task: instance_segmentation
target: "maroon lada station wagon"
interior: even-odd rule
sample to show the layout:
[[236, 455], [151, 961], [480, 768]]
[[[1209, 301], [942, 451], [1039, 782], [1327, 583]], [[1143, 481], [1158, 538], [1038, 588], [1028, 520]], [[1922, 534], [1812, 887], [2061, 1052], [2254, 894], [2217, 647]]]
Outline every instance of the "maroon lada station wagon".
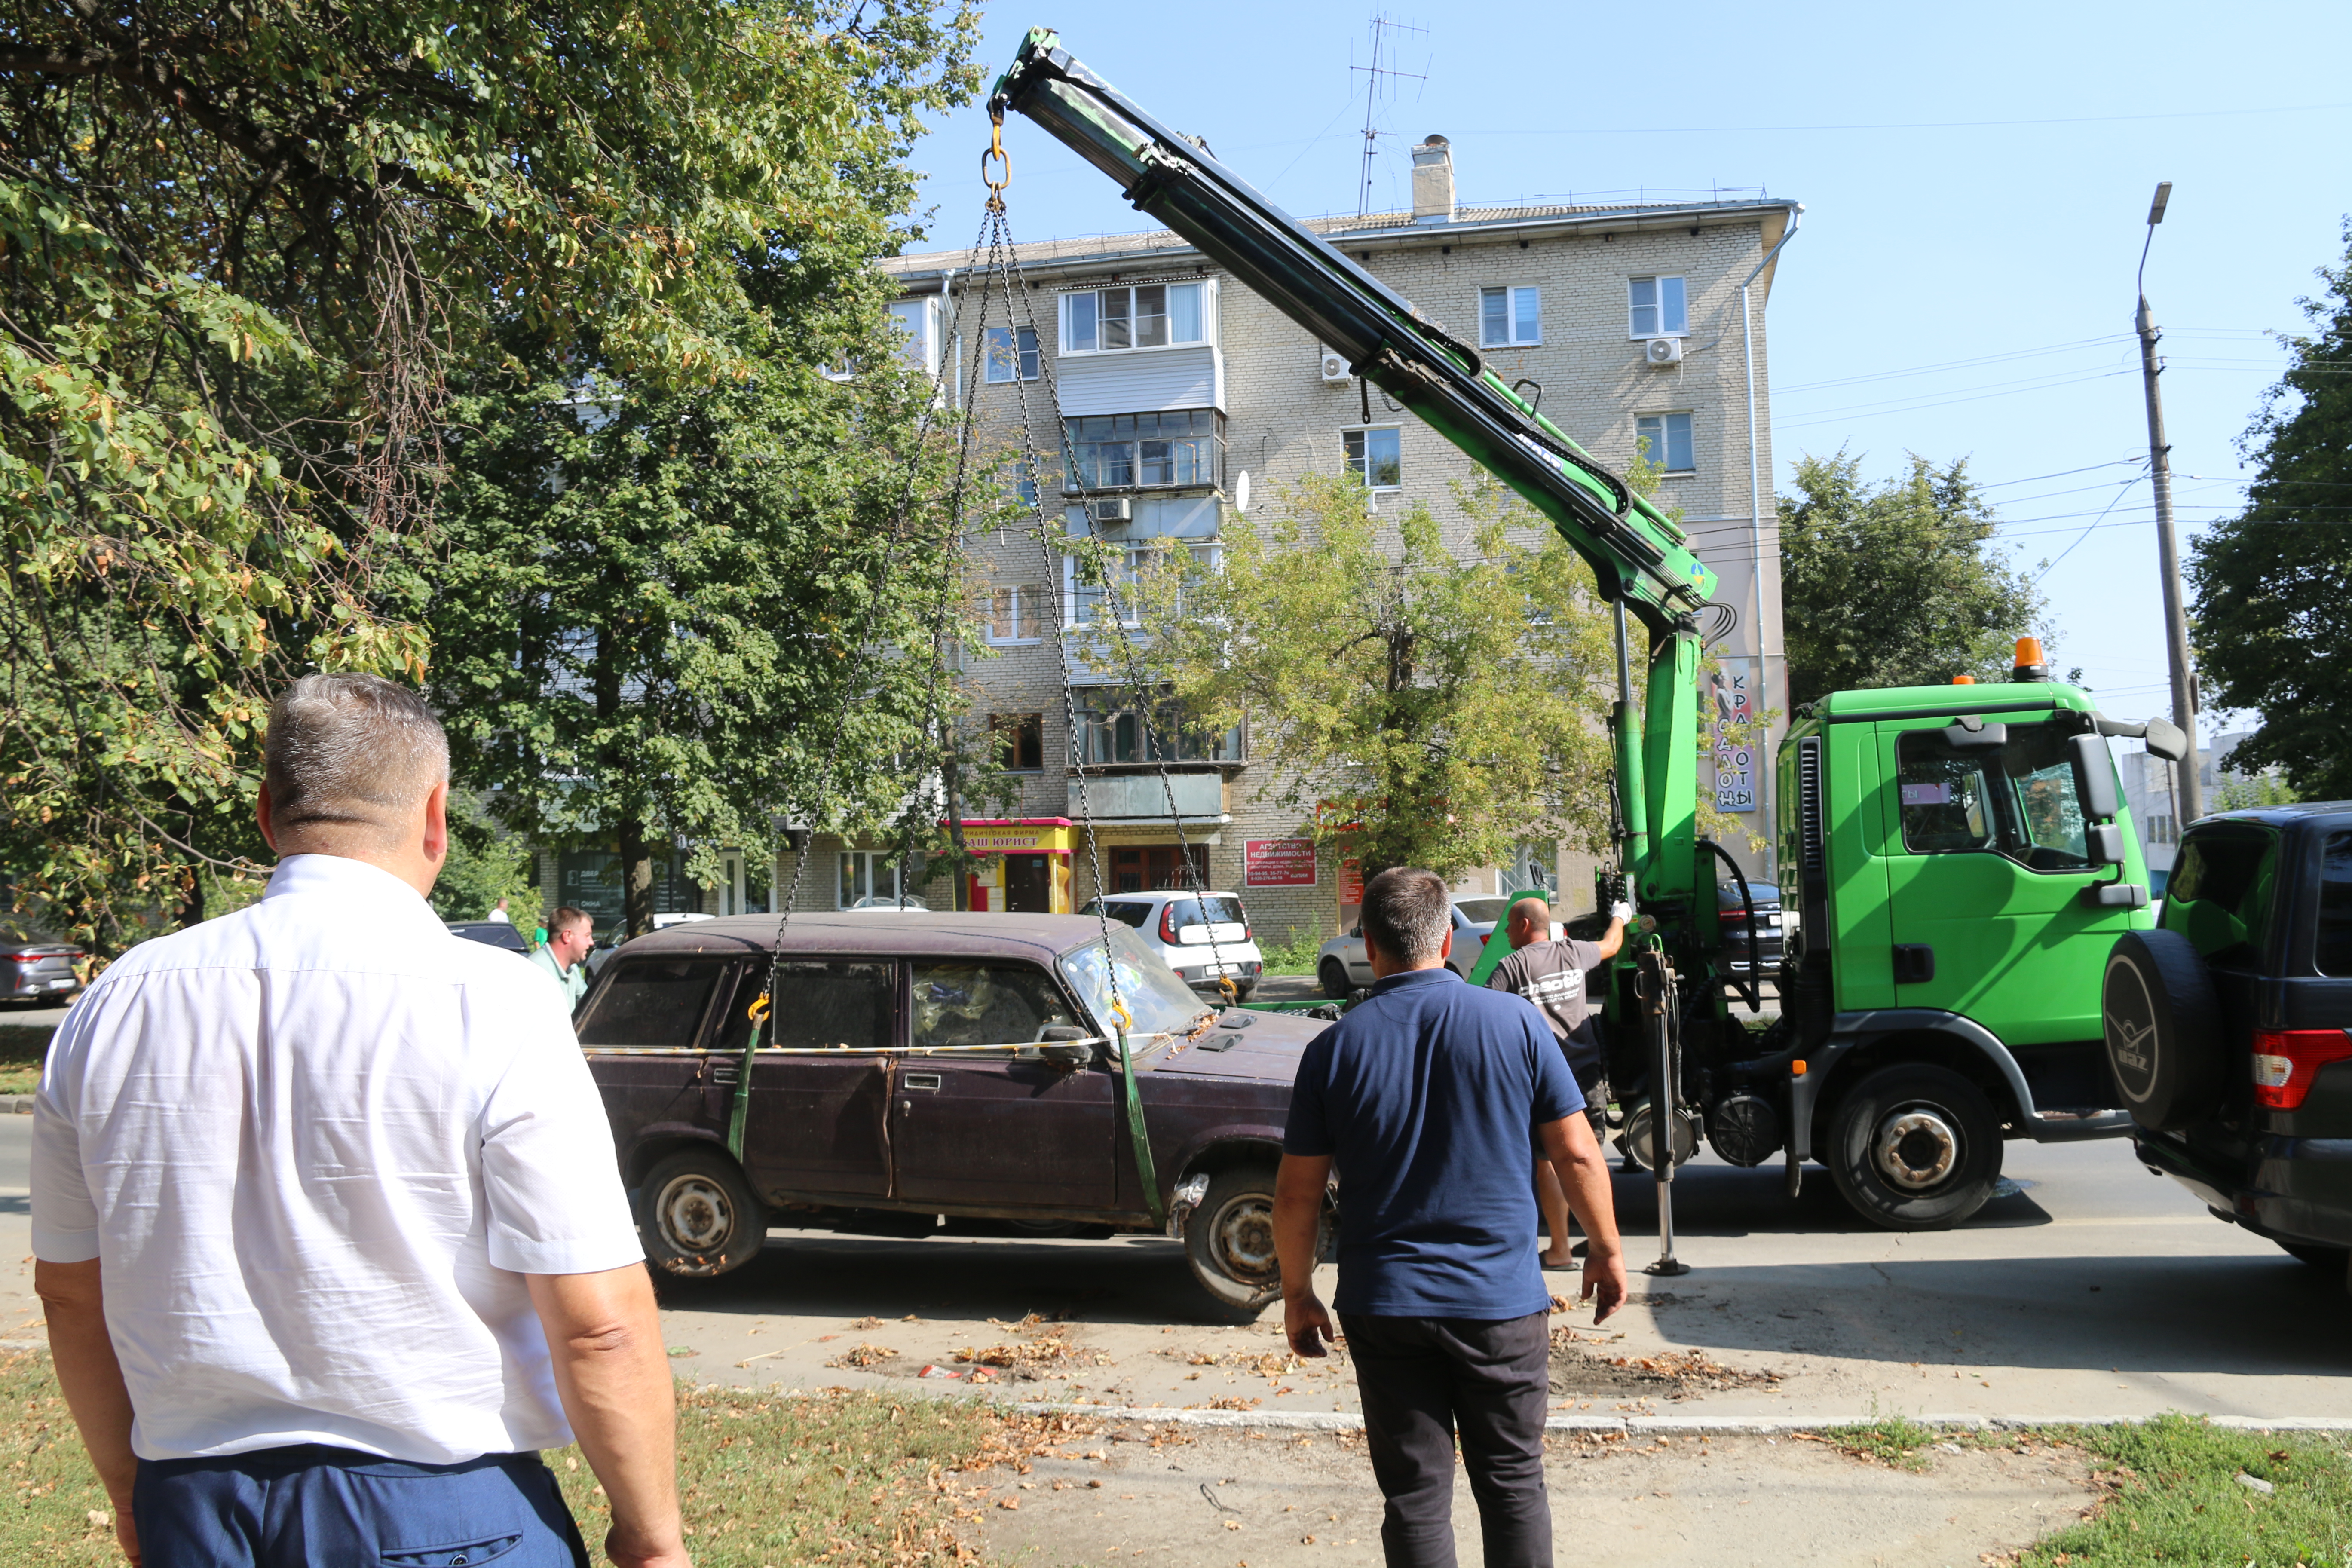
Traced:
[[1133, 1021], [1127, 1035], [1169, 1235], [1182, 1240], [1212, 1316], [1249, 1320], [1279, 1291], [1270, 1213], [1282, 1131], [1301, 1050], [1327, 1021], [1213, 1006], [1193, 993], [1120, 923], [1069, 915], [795, 912], [785, 928], [772, 1029], [760, 1035], [737, 1162], [729, 1148], [740, 1073], [777, 944], [773, 915], [690, 922], [629, 942], [605, 966], [578, 1015], [579, 1037], [603, 1092], [648, 1258], [673, 1274], [716, 1275], [739, 1267], [759, 1252], [770, 1225], [848, 1225], [886, 1215], [998, 1217], [1049, 1233], [1059, 1225], [1151, 1230], [1123, 1099], [1114, 994]]

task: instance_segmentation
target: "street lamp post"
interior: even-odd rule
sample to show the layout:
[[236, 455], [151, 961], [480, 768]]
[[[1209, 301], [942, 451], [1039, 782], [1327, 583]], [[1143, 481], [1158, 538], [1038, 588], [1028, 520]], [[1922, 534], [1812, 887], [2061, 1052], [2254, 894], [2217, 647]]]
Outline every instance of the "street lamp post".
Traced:
[[2147, 221], [2147, 229], [2138, 272], [2138, 297], [2136, 328], [2140, 342], [2170, 687], [2175, 721], [2189, 741], [2186, 757], [2175, 765], [2178, 824], [2181, 826], [2201, 816], [2201, 787], [2195, 714], [2195, 691], [2190, 667], [2174, 524], [2168, 458], [2158, 380], [2162, 367], [2157, 356], [2158, 335], [2144, 289], [2145, 267], [2156, 226], [2163, 220], [2172, 184], [2168, 181], [2158, 184]]

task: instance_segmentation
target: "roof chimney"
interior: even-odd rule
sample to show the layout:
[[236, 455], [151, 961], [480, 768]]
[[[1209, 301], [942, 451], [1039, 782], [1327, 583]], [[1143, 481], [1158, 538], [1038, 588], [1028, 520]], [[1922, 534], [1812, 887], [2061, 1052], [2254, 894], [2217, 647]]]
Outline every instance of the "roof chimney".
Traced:
[[1417, 224], [1449, 223], [1454, 220], [1455, 206], [1454, 184], [1449, 142], [1443, 135], [1433, 133], [1412, 151], [1412, 181], [1413, 221]]

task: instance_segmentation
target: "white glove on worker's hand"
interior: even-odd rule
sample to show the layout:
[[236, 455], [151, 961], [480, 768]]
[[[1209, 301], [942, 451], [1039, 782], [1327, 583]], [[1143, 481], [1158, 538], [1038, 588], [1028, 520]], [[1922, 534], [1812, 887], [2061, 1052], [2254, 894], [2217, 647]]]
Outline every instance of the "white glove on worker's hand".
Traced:
[[1609, 910], [1612, 920], [1617, 921], [1630, 921], [1634, 911], [1629, 902], [1621, 900], [1611, 905]]

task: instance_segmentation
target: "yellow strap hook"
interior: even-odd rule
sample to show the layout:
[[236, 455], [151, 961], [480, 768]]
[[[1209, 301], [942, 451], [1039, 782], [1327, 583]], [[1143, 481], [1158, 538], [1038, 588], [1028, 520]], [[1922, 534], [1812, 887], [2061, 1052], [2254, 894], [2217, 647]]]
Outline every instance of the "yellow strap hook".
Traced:
[[771, 1014], [771, 996], [764, 992], [748, 1006], [746, 1017], [755, 1026], [765, 1022]]

